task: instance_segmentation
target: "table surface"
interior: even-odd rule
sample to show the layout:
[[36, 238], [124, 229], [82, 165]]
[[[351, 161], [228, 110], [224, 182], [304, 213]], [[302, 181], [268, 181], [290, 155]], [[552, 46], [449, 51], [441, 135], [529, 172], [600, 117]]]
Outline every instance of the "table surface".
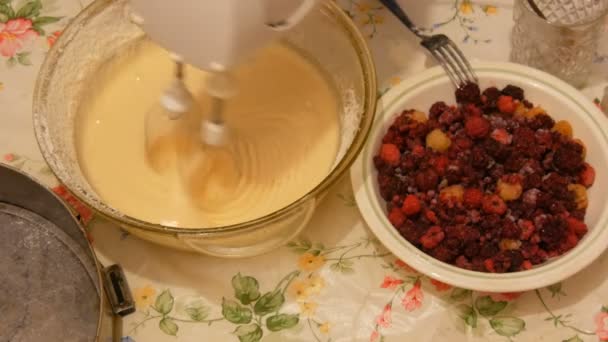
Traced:
[[[124, 268], [137, 303], [137, 311], [124, 320], [124, 342], [201, 341], [449, 341], [595, 341], [608, 338], [608, 271], [605, 254], [591, 266], [562, 283], [530, 292], [494, 294], [472, 292], [440, 283], [416, 272], [386, 251], [372, 236], [358, 212], [347, 177], [334, 187], [301, 237], [270, 254], [242, 260], [227, 260], [173, 251], [135, 238], [97, 217], [93, 217], [69, 195], [56, 188], [71, 205], [82, 214], [87, 232], [100, 259], [105, 264], [120, 263]], [[58, 186], [41, 156], [34, 138], [31, 119], [31, 101], [36, 74], [45, 54], [67, 24], [87, 3], [83, 0], [0, 0], [0, 23], [12, 9], [13, 18], [0, 24], [0, 160], [29, 173], [51, 187]], [[472, 60], [507, 61], [510, 49], [509, 38], [512, 25], [512, 1], [474, 1], [460, 0], [428, 1], [402, 0], [402, 4], [419, 25], [450, 35]], [[414, 39], [376, 0], [337, 0], [366, 36], [377, 65], [380, 95], [410, 75], [432, 65]], [[596, 71], [590, 87], [583, 90], [590, 100], [599, 97], [608, 77], [608, 49], [605, 34], [594, 65]]]

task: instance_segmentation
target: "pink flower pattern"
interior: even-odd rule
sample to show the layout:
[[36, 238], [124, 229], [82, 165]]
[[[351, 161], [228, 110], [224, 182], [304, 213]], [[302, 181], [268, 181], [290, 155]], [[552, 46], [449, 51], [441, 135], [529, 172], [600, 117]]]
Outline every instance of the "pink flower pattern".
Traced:
[[392, 321], [391, 318], [391, 314], [392, 306], [391, 304], [387, 304], [384, 308], [382, 313], [377, 317], [376, 322], [379, 326], [386, 328], [390, 327]]
[[378, 340], [379, 336], [379, 332], [376, 330], [374, 330], [370, 336], [370, 342], [376, 342]]
[[436, 290], [440, 292], [445, 291], [446, 291], [452, 288], [452, 286], [450, 285], [434, 279], [430, 279], [431, 284], [433, 284]]
[[394, 289], [395, 288], [399, 285], [403, 284], [403, 280], [401, 280], [391, 276], [385, 276], [385, 277], [382, 284], [379, 286], [382, 288]]
[[407, 311], [411, 312], [421, 307], [424, 295], [421, 289], [421, 284], [420, 280], [417, 280], [413, 287], [406, 293], [402, 300], [402, 305]]
[[4, 23], [0, 23], [0, 55], [11, 58], [17, 53], [21, 51], [25, 45], [29, 43], [40, 35], [33, 29], [32, 21], [30, 19], [20, 18], [12, 19]]
[[601, 341], [608, 341], [608, 312], [602, 311], [595, 316], [596, 332], [596, 333], [598, 337]]
[[9, 163], [15, 160], [16, 158], [14, 154], [12, 153], [8, 153], [3, 156], [3, 158], [5, 162], [9, 162]]
[[490, 296], [494, 301], [508, 301], [506, 302], [512, 301], [520, 297], [523, 293], [524, 292], [507, 292], [503, 293], [491, 293]]

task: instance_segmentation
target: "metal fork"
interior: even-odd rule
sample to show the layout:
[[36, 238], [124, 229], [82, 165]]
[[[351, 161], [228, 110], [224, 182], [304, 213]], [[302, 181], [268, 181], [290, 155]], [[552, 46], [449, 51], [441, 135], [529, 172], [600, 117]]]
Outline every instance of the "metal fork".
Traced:
[[422, 39], [421, 45], [428, 50], [438, 63], [442, 66], [454, 85], [458, 88], [469, 82], [478, 83], [478, 79], [472, 67], [464, 55], [454, 42], [444, 34], [428, 35], [423, 34], [421, 29], [414, 24], [395, 0], [379, 0], [389, 10], [411, 31], [417, 36]]

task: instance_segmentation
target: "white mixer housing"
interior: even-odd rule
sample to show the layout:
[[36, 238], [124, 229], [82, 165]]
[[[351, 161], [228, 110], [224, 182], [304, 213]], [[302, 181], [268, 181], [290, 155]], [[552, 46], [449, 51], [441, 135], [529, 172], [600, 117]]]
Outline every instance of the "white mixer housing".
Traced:
[[205, 70], [214, 71], [225, 71], [249, 56], [252, 52], [267, 44], [279, 35], [299, 22], [316, 4], [317, 0], [177, 0], [173, 1], [163, 0], [131, 0], [134, 21], [139, 24], [152, 40], [172, 52], [181, 56], [185, 62]]

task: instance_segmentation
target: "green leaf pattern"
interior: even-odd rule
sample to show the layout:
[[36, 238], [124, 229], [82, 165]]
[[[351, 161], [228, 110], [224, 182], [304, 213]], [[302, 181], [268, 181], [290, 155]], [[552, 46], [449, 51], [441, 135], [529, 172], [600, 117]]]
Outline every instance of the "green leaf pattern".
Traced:
[[165, 334], [173, 336], [176, 336], [179, 329], [177, 325], [171, 318], [166, 317], [162, 319], [161, 319], [159, 323], [159, 327]]
[[278, 310], [283, 304], [285, 300], [283, 293], [278, 289], [274, 290], [265, 294], [255, 303], [254, 308], [255, 313], [262, 316]]
[[250, 309], [246, 307], [242, 306], [235, 301], [223, 298], [222, 303], [222, 316], [230, 322], [238, 324], [246, 324], [251, 322], [252, 317], [252, 313]]
[[238, 338], [240, 342], [256, 342], [260, 341], [263, 335], [263, 332], [261, 328], [258, 324], [252, 324], [248, 325], [242, 325], [237, 327], [234, 333]]
[[165, 315], [169, 313], [170, 313], [173, 308], [174, 303], [174, 299], [172, 295], [169, 290], [165, 290], [157, 297], [154, 305], [154, 309], [161, 314]]
[[259, 285], [256, 279], [252, 277], [248, 276], [243, 276], [239, 273], [232, 278], [232, 285], [235, 293], [235, 297], [244, 305], [247, 305], [256, 300], [260, 297]]
[[502, 336], [511, 337], [516, 335], [520, 333], [525, 327], [525, 323], [522, 319], [514, 317], [496, 317], [489, 320], [491, 326], [496, 333]]
[[501, 311], [507, 306], [507, 302], [503, 301], [495, 301], [489, 296], [485, 296], [481, 297], [478, 297], [475, 302], [475, 306], [480, 314], [485, 317], [493, 316], [497, 314]]
[[298, 324], [299, 320], [299, 315], [295, 314], [279, 314], [268, 317], [266, 323], [267, 326], [270, 331], [278, 331], [291, 328]]

